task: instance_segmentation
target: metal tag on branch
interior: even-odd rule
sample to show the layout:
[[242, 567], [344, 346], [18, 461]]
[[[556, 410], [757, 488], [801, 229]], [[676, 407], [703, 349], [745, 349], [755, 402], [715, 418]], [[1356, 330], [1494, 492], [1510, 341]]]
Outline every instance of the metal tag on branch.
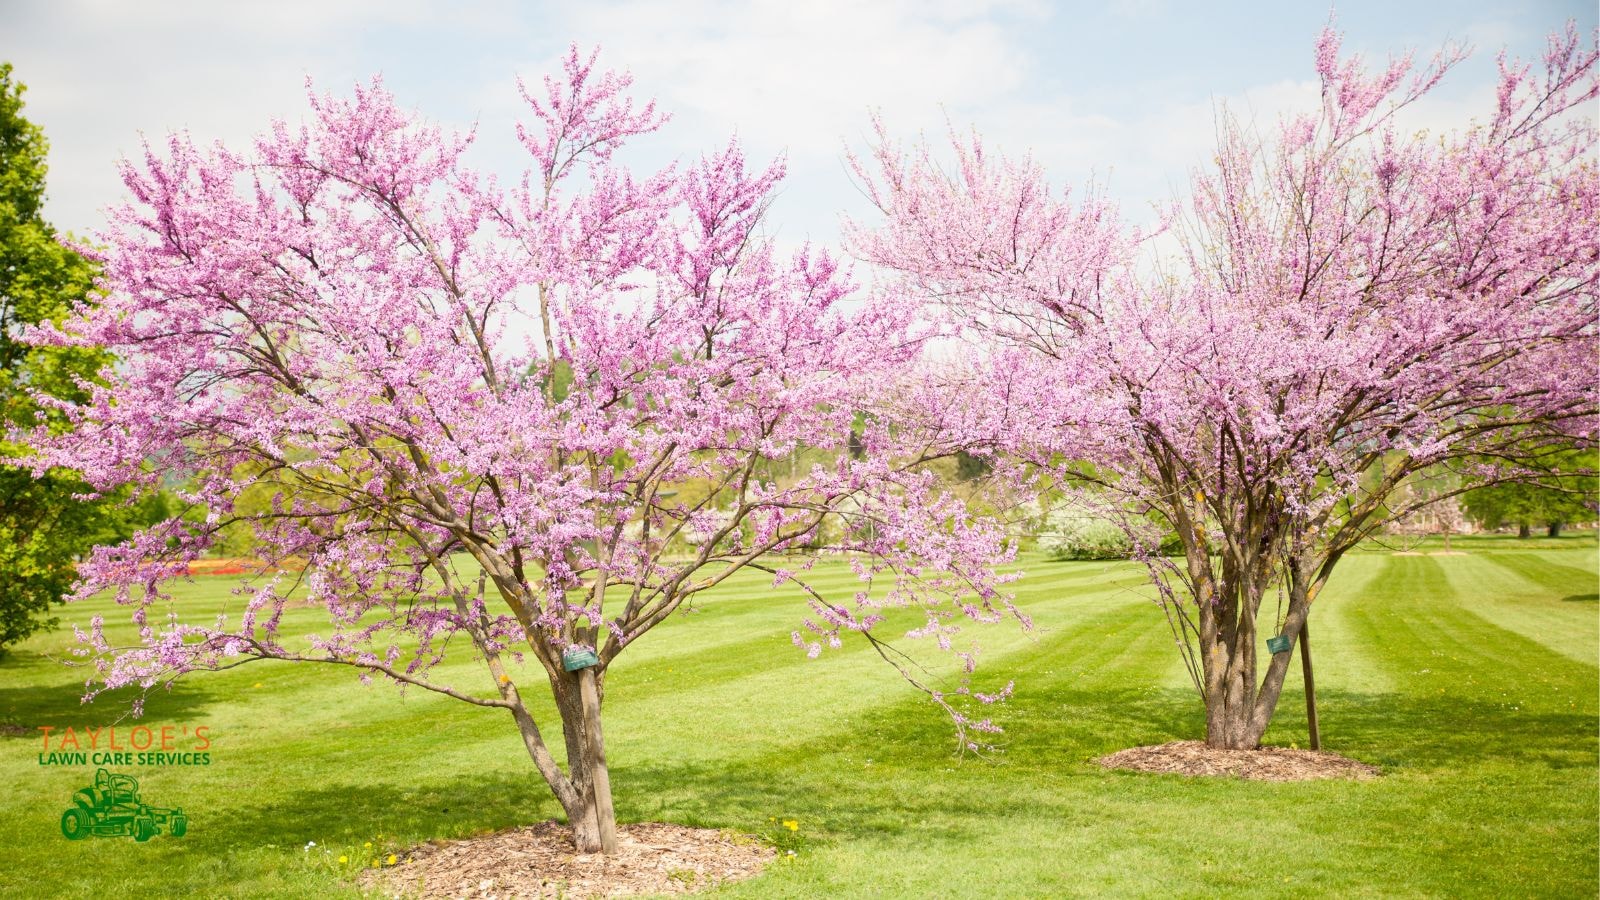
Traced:
[[1290, 637], [1280, 634], [1268, 639], [1266, 643], [1267, 647], [1271, 653], [1275, 655], [1289, 650], [1291, 646], [1291, 642]]
[[586, 647], [572, 647], [565, 650], [562, 655], [562, 662], [564, 670], [570, 672], [597, 665], [599, 661], [594, 650]]

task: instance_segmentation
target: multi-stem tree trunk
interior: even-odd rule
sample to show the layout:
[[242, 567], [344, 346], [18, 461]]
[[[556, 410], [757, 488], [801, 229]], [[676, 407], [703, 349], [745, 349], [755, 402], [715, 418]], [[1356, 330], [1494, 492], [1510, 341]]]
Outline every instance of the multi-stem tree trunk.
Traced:
[[557, 707], [561, 717], [571, 780], [575, 789], [573, 802], [562, 803], [573, 832], [575, 846], [579, 853], [616, 852], [615, 817], [605, 756], [601, 723], [598, 678], [591, 668], [565, 674], [557, 691]]
[[1211, 748], [1256, 749], [1274, 714], [1294, 650], [1309, 612], [1308, 572], [1303, 566], [1287, 577], [1289, 602], [1281, 633], [1290, 639], [1290, 648], [1271, 656], [1264, 675], [1259, 675], [1257, 616], [1262, 598], [1267, 595], [1267, 569], [1253, 567], [1245, 572], [1229, 566], [1220, 586], [1207, 575], [1197, 584], [1196, 599], [1199, 615], [1200, 653], [1207, 718], [1206, 742]]
[[531, 758], [560, 804], [572, 830], [575, 849], [580, 853], [614, 853], [616, 849], [616, 825], [606, 762], [600, 712], [600, 678], [592, 667], [571, 673], [562, 672], [550, 678], [558, 713], [561, 719], [568, 766], [565, 773], [550, 753], [535, 722], [512, 686], [502, 685], [502, 694], [514, 703], [512, 712]]

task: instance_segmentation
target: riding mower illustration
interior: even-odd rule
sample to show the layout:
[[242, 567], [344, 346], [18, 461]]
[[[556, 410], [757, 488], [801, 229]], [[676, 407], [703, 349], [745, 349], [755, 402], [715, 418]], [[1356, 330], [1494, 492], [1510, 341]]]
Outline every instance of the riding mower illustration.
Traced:
[[68, 839], [77, 840], [92, 836], [102, 837], [133, 836], [136, 841], [143, 842], [160, 833], [163, 826], [172, 837], [181, 837], [187, 832], [187, 818], [180, 808], [167, 809], [147, 806], [141, 798], [137, 781], [133, 776], [110, 773], [101, 767], [96, 773], [93, 785], [75, 792], [72, 805], [62, 814], [60, 825], [62, 832]]

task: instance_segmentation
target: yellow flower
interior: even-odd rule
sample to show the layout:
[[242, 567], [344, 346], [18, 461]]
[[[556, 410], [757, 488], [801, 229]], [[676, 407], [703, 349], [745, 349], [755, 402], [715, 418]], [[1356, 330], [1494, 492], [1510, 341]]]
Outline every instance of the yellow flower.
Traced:
[[380, 866], [380, 862], [377, 858], [371, 859], [370, 866], [376, 868]]
[[342, 855], [338, 858], [338, 862], [342, 864], [347, 863], [349, 859], [347, 855]]
[[781, 823], [783, 827], [793, 832], [798, 830], [798, 822], [794, 820], [785, 820]]
[[394, 854], [390, 854], [385, 861], [385, 865], [395, 865], [397, 861], [397, 856]]
[[369, 841], [364, 844], [364, 848], [368, 849], [372, 848], [373, 844]]

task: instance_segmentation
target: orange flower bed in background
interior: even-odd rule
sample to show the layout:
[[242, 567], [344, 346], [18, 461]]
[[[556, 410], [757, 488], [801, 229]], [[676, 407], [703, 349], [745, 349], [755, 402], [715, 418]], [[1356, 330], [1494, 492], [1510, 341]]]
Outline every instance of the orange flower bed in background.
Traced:
[[196, 560], [188, 564], [186, 575], [235, 575], [260, 574], [272, 571], [301, 571], [304, 567], [304, 560], [294, 559], [286, 560], [274, 566], [259, 558], [237, 557], [221, 557]]

